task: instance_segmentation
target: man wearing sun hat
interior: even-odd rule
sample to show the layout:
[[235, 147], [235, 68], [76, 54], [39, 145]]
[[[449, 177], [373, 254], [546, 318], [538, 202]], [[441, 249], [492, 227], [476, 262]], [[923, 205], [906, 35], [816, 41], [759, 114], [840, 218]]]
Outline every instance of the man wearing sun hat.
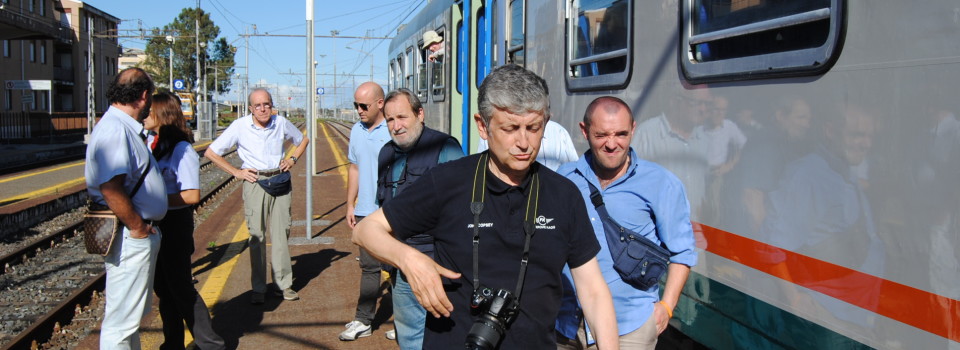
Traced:
[[439, 59], [441, 60], [445, 50], [444, 39], [434, 31], [430, 30], [423, 34], [423, 44], [421, 49], [425, 50], [428, 49], [432, 52], [428, 56], [429, 61], [433, 62]]

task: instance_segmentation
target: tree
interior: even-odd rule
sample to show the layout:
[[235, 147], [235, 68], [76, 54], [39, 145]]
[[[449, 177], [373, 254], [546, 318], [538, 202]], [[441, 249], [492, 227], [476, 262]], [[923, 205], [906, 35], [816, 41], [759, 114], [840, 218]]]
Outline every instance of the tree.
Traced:
[[[140, 66], [153, 76], [158, 85], [173, 90], [169, 85], [170, 59], [170, 48], [173, 47], [173, 79], [184, 79], [187, 89], [193, 91], [202, 83], [202, 75], [197, 77], [196, 18], [200, 21], [199, 42], [205, 45], [199, 51], [202, 72], [207, 70], [207, 85], [208, 95], [219, 89], [221, 93], [230, 91], [231, 82], [229, 78], [234, 70], [234, 53], [236, 49], [229, 44], [225, 38], [218, 38], [220, 30], [210, 18], [209, 14], [198, 8], [184, 8], [174, 21], [166, 25], [162, 29], [156, 28], [152, 30], [152, 36], [146, 46], [145, 52], [147, 56]], [[214, 78], [215, 70], [219, 71], [219, 76], [225, 79], [217, 81]], [[167, 41], [167, 35], [175, 38], [173, 43]], [[203, 91], [202, 86], [199, 91]]]

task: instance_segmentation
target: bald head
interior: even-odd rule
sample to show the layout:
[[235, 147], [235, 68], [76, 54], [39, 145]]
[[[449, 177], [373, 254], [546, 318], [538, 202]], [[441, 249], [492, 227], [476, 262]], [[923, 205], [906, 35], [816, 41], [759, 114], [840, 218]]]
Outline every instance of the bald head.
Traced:
[[354, 97], [354, 106], [357, 111], [362, 123], [366, 124], [367, 127], [371, 128], [380, 123], [383, 119], [382, 109], [384, 104], [384, 91], [380, 85], [372, 81], [366, 82], [360, 85], [355, 92]]
[[591, 123], [592, 118], [596, 113], [601, 112], [605, 115], [616, 115], [621, 109], [625, 109], [633, 122], [634, 118], [629, 106], [622, 100], [616, 97], [610, 96], [604, 96], [596, 99], [587, 106], [583, 119], [584, 124], [589, 127]]

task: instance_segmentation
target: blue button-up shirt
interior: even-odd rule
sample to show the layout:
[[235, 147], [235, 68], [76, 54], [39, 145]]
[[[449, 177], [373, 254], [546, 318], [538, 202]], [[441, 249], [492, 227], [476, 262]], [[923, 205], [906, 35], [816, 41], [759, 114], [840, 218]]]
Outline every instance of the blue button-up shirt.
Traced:
[[[625, 283], [614, 269], [602, 222], [598, 213], [589, 198], [591, 193], [588, 182], [600, 189], [607, 211], [620, 225], [633, 231], [656, 243], [663, 242], [671, 254], [671, 262], [694, 267], [697, 261], [690, 217], [690, 207], [685, 194], [684, 186], [676, 176], [657, 164], [639, 159], [631, 147], [629, 152], [630, 162], [626, 173], [601, 190], [598, 178], [591, 167], [593, 155], [589, 151], [576, 162], [562, 165], [557, 172], [573, 181], [583, 195], [593, 228], [601, 247], [597, 257], [602, 274], [610, 289], [616, 312], [619, 335], [625, 335], [639, 328], [653, 314], [654, 304], [659, 300], [658, 285], [644, 292]], [[555, 328], [565, 337], [573, 339], [580, 323], [579, 307], [573, 290], [567, 288]], [[564, 277], [568, 282], [572, 281], [569, 269], [564, 269]]]
[[373, 130], [368, 130], [368, 126], [358, 121], [351, 130], [348, 152], [348, 158], [350, 162], [358, 166], [358, 195], [354, 215], [359, 216], [368, 216], [378, 209], [376, 202], [376, 185], [378, 169], [378, 155], [384, 144], [391, 140], [386, 121], [382, 120]]

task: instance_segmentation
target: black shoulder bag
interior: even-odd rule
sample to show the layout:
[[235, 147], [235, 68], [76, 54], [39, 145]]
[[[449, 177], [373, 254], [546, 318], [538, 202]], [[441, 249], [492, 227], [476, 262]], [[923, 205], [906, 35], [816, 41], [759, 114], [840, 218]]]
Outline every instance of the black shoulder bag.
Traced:
[[646, 290], [658, 284], [659, 280], [666, 271], [669, 263], [670, 252], [662, 246], [618, 224], [609, 214], [605, 208], [602, 196], [597, 188], [588, 181], [591, 191], [590, 199], [601, 217], [609, 250], [612, 256], [614, 269], [618, 272], [624, 282], [641, 290]]

